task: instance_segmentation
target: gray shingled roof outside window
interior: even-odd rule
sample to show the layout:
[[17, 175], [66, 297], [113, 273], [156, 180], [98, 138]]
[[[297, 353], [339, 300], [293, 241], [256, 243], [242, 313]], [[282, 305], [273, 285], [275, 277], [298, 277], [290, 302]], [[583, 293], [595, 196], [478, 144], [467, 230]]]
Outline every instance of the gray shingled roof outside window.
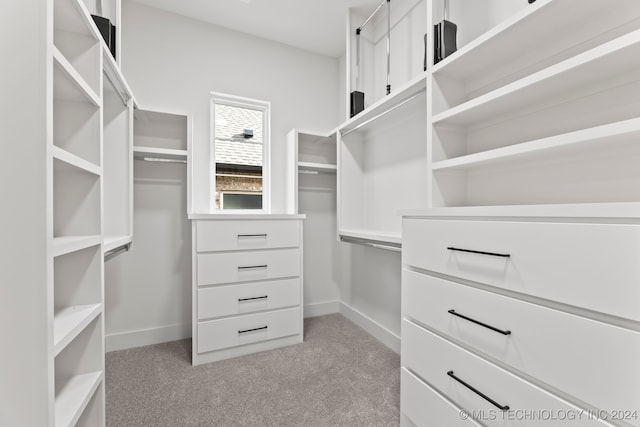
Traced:
[[[263, 148], [263, 112], [261, 111], [221, 104], [215, 104], [215, 158], [217, 163], [233, 164], [255, 166], [262, 166]], [[253, 130], [253, 137], [245, 139], [243, 135], [245, 129]]]

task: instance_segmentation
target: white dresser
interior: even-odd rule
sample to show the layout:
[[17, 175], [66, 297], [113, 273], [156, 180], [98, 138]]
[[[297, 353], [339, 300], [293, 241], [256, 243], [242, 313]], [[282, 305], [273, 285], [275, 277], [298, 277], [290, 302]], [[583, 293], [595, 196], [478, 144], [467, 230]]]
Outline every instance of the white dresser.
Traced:
[[471, 418], [486, 426], [564, 425], [640, 425], [640, 244], [640, 225], [613, 218], [513, 218], [482, 216], [449, 216], [406, 216], [403, 220], [402, 325], [402, 388], [401, 407], [404, 424], [421, 426], [468, 425]]
[[192, 361], [194, 365], [215, 361], [302, 342], [303, 338], [302, 235], [302, 221], [305, 215], [193, 215], [193, 334]]

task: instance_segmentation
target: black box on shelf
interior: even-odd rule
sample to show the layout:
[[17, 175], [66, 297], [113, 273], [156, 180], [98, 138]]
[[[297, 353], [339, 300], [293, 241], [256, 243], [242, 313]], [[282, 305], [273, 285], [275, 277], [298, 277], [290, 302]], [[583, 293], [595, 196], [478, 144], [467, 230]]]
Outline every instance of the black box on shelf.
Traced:
[[436, 64], [457, 50], [457, 45], [456, 41], [457, 33], [457, 25], [447, 20], [443, 20], [434, 26], [434, 64]]
[[96, 15], [91, 15], [100, 33], [111, 53], [114, 58], [116, 57], [116, 35], [115, 26], [111, 23], [109, 19]]
[[350, 113], [351, 111], [350, 117], [353, 117], [359, 113], [364, 110], [364, 93], [359, 91], [353, 91], [350, 95]]

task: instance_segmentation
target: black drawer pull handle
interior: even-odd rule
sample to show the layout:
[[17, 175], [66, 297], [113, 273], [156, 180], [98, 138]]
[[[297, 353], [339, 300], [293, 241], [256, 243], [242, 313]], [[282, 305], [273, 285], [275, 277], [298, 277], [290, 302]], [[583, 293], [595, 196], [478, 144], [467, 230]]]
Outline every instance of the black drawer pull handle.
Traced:
[[463, 252], [478, 254], [485, 255], [500, 257], [509, 258], [510, 254], [497, 253], [491, 252], [473, 250], [460, 248], [452, 247], [447, 247], [447, 250]]
[[266, 269], [267, 267], [266, 263], [265, 265], [247, 266], [237, 266], [238, 270], [242, 270], [257, 269]]
[[449, 310], [448, 309], [448, 313], [461, 318], [489, 329], [504, 335], [508, 335], [512, 334], [510, 330], [502, 330], [486, 324], [458, 313], [453, 309]]
[[263, 233], [261, 234], [238, 234], [237, 237], [240, 238], [249, 238], [262, 237], [266, 238], [267, 237], [267, 233]]
[[265, 296], [254, 297], [244, 298], [240, 298], [239, 297], [238, 302], [242, 302], [260, 300], [266, 300], [268, 297], [268, 295], [263, 295]]
[[498, 408], [503, 411], [507, 411], [511, 408], [507, 405], [502, 406], [497, 402], [467, 383], [459, 378], [455, 376], [453, 371], [448, 371], [447, 374], [449, 376], [470, 390], [489, 402]]
[[238, 334], [243, 334], [256, 331], [265, 330], [269, 327], [266, 324], [265, 326], [249, 329], [244, 330], [240, 330], [239, 329]]

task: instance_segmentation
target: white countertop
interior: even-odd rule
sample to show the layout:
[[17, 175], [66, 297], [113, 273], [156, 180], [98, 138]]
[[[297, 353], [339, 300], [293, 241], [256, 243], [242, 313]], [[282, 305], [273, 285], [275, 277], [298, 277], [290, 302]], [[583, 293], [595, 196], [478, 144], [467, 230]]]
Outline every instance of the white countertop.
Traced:
[[282, 220], [303, 219], [307, 218], [305, 214], [275, 214], [255, 213], [239, 214], [235, 213], [231, 214], [219, 213], [189, 213], [187, 217], [191, 220]]

